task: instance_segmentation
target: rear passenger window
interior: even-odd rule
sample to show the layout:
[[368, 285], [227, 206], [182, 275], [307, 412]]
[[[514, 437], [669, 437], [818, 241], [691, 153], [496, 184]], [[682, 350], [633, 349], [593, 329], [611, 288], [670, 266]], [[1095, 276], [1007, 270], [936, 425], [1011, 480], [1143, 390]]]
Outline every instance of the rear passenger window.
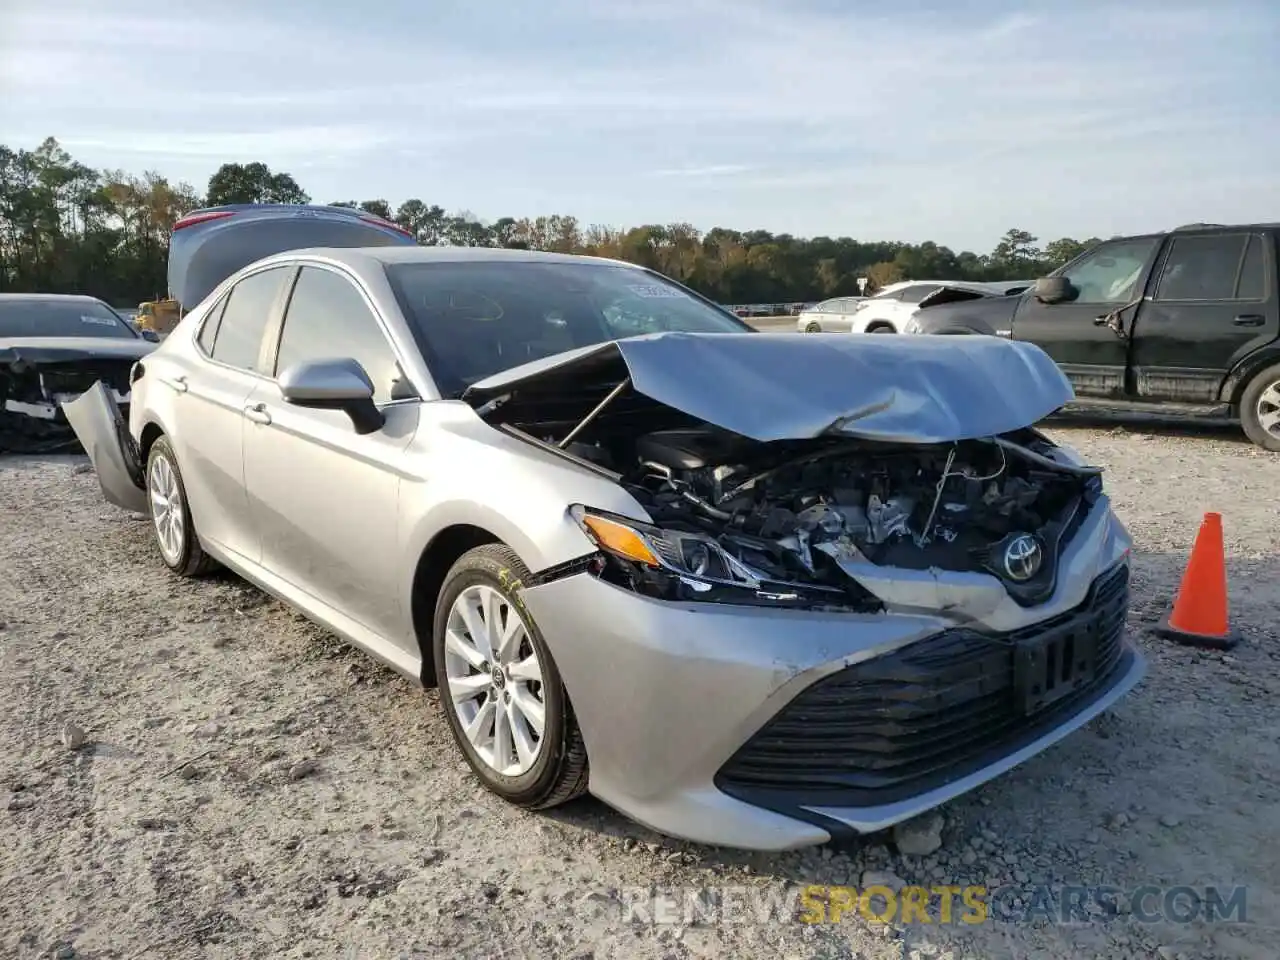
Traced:
[[212, 355], [215, 360], [240, 369], [269, 376], [270, 371], [261, 370], [258, 363], [263, 335], [284, 281], [292, 273], [293, 267], [275, 267], [251, 275], [240, 281], [229, 293], [216, 334]]
[[212, 356], [216, 339], [217, 331], [226, 302], [225, 296], [210, 310], [202, 325], [198, 340], [201, 349], [207, 354]]
[[276, 375], [299, 362], [350, 358], [358, 361], [369, 375], [374, 386], [374, 402], [379, 403], [414, 396], [412, 389], [403, 377], [394, 352], [379, 323], [359, 289], [347, 278], [333, 271], [315, 267], [303, 267], [288, 303], [275, 369]]
[[1242, 265], [1236, 293], [1236, 299], [1247, 300], [1264, 300], [1267, 294], [1266, 273], [1266, 260], [1263, 237], [1251, 234]]
[[1157, 290], [1156, 300], [1194, 300], [1205, 301], [1234, 299], [1247, 239], [1245, 235], [1182, 236], [1173, 240]]

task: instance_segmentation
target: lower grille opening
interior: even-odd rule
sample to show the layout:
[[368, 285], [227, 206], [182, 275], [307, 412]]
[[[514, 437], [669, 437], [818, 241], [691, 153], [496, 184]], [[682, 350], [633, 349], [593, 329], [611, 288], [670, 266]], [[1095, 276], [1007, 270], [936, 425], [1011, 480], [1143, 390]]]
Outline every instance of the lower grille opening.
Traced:
[[1122, 640], [1128, 605], [1128, 565], [1101, 575], [1080, 607], [1059, 617], [1001, 635], [956, 628], [821, 679], [800, 693], [747, 742], [718, 773], [716, 783], [723, 792], [759, 806], [792, 812], [799, 804], [864, 806], [893, 802], [946, 784], [988, 764], [1042, 735], [1104, 693], [1122, 673], [1128, 659]]

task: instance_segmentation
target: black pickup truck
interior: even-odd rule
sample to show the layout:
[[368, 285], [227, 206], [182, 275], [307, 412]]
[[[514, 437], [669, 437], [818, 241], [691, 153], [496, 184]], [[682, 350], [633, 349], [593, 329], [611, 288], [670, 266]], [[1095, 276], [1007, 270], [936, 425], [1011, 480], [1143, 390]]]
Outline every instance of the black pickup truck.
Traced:
[[996, 335], [1037, 344], [1055, 360], [1073, 383], [1079, 406], [1239, 420], [1250, 440], [1267, 450], [1280, 452], [1280, 272], [1277, 246], [1280, 224], [1228, 226], [1199, 224], [1164, 233], [1111, 239], [1094, 247], [1018, 295], [941, 304], [915, 313], [904, 333]]

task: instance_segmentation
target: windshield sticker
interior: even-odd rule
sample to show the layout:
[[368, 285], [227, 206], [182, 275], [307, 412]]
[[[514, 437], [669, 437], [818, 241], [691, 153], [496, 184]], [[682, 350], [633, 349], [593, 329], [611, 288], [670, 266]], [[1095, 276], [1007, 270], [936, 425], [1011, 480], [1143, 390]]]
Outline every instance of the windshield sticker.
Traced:
[[112, 318], [99, 316], [85, 315], [81, 315], [80, 320], [84, 323], [107, 326], [116, 326], [116, 322]]
[[637, 296], [643, 298], [682, 298], [682, 293], [675, 289], [660, 285], [629, 285], [629, 289]]

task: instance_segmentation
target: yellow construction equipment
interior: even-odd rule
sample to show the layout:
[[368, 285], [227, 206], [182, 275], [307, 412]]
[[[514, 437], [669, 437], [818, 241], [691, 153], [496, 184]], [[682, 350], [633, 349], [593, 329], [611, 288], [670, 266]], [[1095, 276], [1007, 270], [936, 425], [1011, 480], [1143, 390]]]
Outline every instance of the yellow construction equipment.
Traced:
[[139, 328], [153, 331], [160, 335], [167, 335], [180, 320], [182, 313], [180, 306], [177, 301], [171, 298], [143, 302], [139, 304], [136, 322]]

